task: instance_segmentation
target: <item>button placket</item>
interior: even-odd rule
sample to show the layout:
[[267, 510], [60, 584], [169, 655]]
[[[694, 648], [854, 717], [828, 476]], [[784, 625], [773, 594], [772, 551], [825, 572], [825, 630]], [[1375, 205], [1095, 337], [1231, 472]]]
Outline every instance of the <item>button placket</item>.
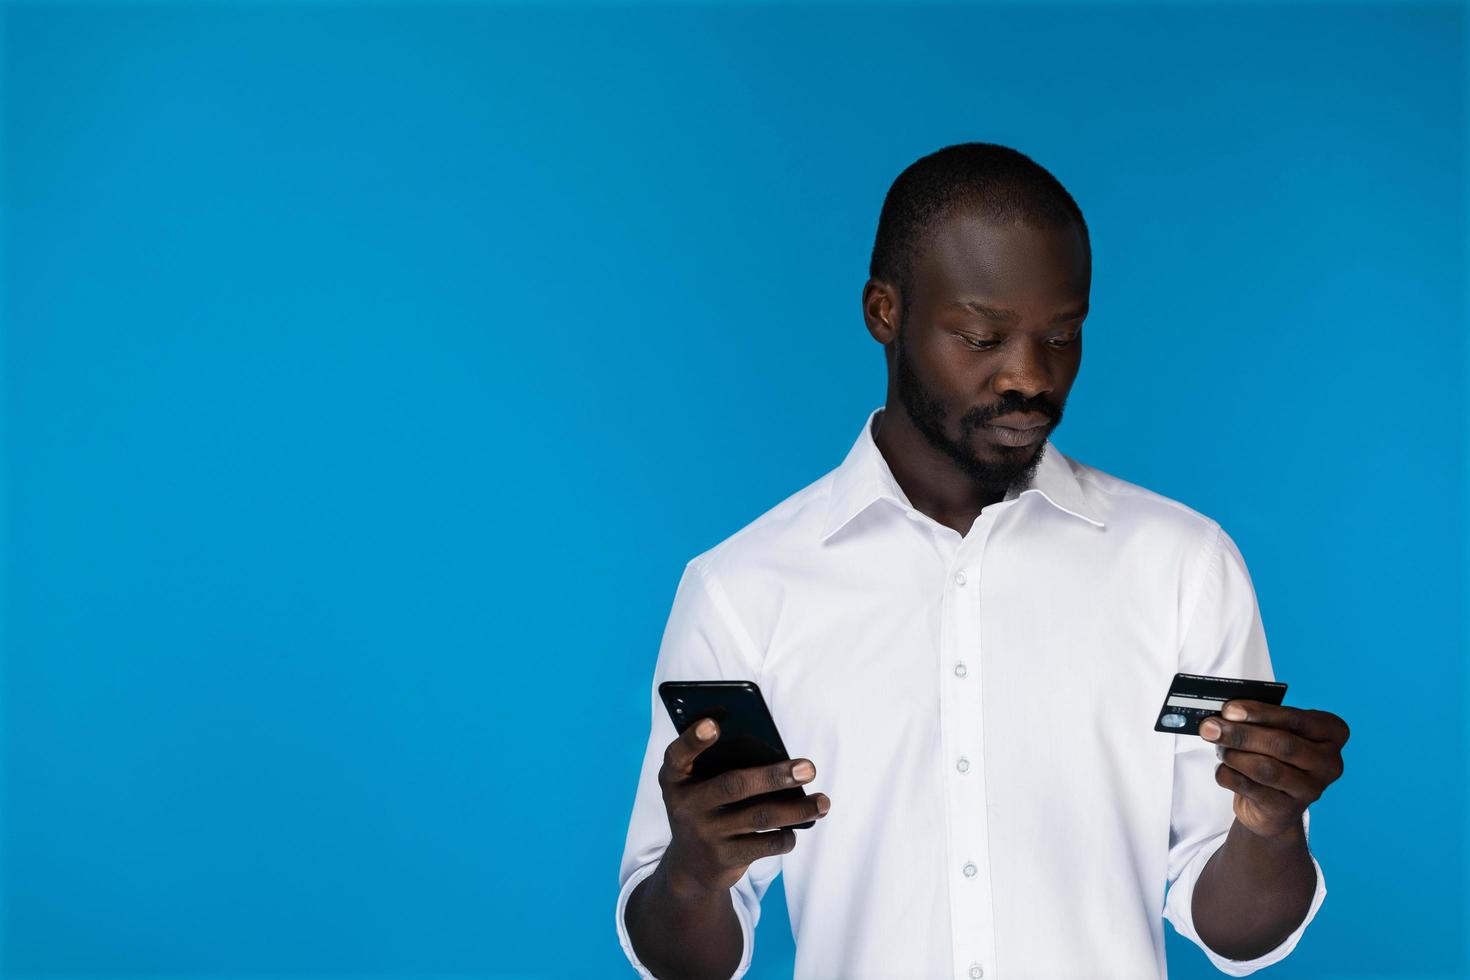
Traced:
[[941, 663], [949, 664], [941, 691], [941, 709], [948, 713], [942, 724], [944, 746], [951, 764], [948, 786], [950, 852], [959, 873], [951, 890], [951, 923], [965, 923], [952, 929], [953, 974], [962, 978], [983, 967], [977, 956], [986, 956], [993, 949], [994, 921], [989, 875], [987, 800], [984, 773], [983, 674], [980, 645], [982, 565], [988, 538], [994, 527], [994, 515], [984, 515], [950, 558], [948, 584], [944, 591]]

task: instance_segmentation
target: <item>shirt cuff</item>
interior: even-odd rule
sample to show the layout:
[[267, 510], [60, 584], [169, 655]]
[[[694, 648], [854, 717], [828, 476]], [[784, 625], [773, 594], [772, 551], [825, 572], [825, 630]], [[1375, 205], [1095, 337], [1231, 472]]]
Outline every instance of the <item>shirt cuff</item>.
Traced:
[[[633, 872], [621, 888], [616, 905], [616, 926], [620, 944], [629, 962], [643, 980], [657, 980], [636, 956], [626, 927], [625, 912], [628, 899], [639, 883], [653, 873], [658, 867], [658, 862], [654, 861], [639, 868]], [[753, 949], [753, 929], [751, 913], [744, 903], [737, 886], [732, 886], [730, 893], [732, 905], [740, 924], [743, 947], [740, 962], [729, 980], [738, 980], [749, 970]]]
[[[1217, 970], [1232, 976], [1244, 976], [1284, 959], [1295, 947], [1324, 900], [1326, 893], [1325, 880], [1320, 866], [1314, 856], [1309, 855], [1316, 877], [1316, 889], [1307, 913], [1297, 928], [1276, 947], [1258, 957], [1247, 960], [1232, 960], [1220, 955], [1202, 940], [1195, 929], [1192, 914], [1192, 901], [1195, 883], [1211, 857], [1226, 842], [1228, 831], [1202, 847], [1186, 865], [1170, 888], [1165, 902], [1165, 915], [1178, 933], [1200, 947]], [[1309, 825], [1309, 817], [1304, 812], [1304, 835]]]

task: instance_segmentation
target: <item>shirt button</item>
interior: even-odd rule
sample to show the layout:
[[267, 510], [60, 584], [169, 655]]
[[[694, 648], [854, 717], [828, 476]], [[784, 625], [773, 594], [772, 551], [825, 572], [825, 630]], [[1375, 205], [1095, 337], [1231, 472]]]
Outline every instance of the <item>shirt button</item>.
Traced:
[[955, 676], [963, 678], [967, 673], [966, 665], [962, 662], [955, 664], [954, 671]]
[[974, 877], [977, 872], [976, 866], [972, 863], [967, 863], [962, 867], [963, 874], [967, 877]]
[[969, 976], [975, 980], [978, 980], [983, 977], [983, 968], [978, 964], [973, 964], [969, 970]]
[[963, 570], [956, 572], [955, 581], [957, 585], [962, 587], [967, 583], [967, 578], [964, 571]]
[[969, 772], [970, 764], [967, 758], [961, 757], [957, 762], [956, 767], [960, 773], [964, 773]]

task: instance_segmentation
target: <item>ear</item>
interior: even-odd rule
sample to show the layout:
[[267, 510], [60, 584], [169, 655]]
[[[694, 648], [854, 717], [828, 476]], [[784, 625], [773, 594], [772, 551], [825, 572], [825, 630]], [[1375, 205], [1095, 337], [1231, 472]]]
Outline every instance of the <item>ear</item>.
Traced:
[[899, 292], [890, 283], [871, 277], [863, 286], [862, 299], [863, 315], [867, 328], [876, 341], [886, 346], [896, 339], [901, 310]]

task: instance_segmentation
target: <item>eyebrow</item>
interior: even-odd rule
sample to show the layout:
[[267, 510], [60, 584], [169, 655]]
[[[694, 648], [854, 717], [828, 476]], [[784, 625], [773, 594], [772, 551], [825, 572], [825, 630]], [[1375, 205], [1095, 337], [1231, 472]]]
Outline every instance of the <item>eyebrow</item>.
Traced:
[[[974, 301], [953, 301], [946, 306], [967, 309], [995, 322], [1010, 324], [1018, 323], [1021, 317], [1013, 310], [988, 306]], [[1086, 315], [1089, 307], [1085, 305], [1077, 309], [1059, 314], [1052, 319], [1051, 323], [1060, 323], [1080, 318]]]

